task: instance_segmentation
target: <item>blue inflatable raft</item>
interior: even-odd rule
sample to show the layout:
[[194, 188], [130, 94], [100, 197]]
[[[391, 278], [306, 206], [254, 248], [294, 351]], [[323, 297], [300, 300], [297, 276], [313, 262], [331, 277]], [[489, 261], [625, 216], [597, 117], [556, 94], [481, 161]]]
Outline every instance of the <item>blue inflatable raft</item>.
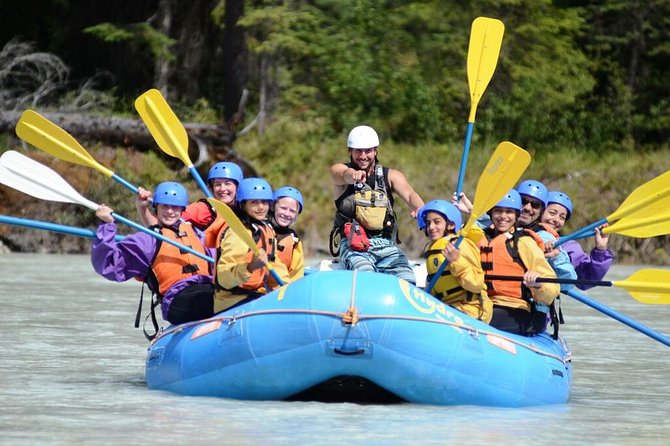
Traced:
[[149, 348], [145, 364], [148, 387], [184, 394], [254, 400], [313, 399], [327, 401], [405, 401], [415, 403], [447, 405], [462, 404], [512, 407], [564, 403], [568, 401], [572, 379], [571, 354], [564, 342], [545, 335], [522, 337], [499, 331], [447, 306], [408, 282], [385, 274], [345, 271], [314, 273], [254, 301], [206, 320], [168, 328], [157, 337]]

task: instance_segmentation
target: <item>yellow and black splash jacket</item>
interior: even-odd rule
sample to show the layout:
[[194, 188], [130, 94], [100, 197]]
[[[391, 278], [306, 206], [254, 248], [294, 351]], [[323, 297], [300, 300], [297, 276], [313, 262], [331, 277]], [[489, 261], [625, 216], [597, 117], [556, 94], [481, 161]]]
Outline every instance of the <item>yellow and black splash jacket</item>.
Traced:
[[[459, 246], [460, 254], [457, 260], [448, 264], [431, 290], [431, 294], [448, 304], [471, 316], [488, 323], [492, 316], [492, 304], [487, 294], [483, 271], [480, 264], [479, 248], [470, 238], [464, 238]], [[452, 234], [434, 241], [424, 252], [423, 256], [426, 260], [426, 265], [428, 274], [426, 279], [427, 283], [431, 282], [439, 267], [445, 259], [441, 251], [458, 236]]]
[[[223, 231], [218, 251], [215, 280], [215, 312], [220, 312], [243, 300], [258, 297], [279, 286], [265, 267], [256, 270], [250, 273], [247, 268], [253, 257], [253, 253], [237, 234], [229, 228]], [[273, 228], [267, 223], [253, 220], [241, 215], [241, 221], [245, 224], [245, 228], [252, 236], [258, 248], [263, 250], [267, 253], [269, 262], [285, 284], [289, 281], [287, 268], [281, 261], [275, 258], [276, 254], [275, 235]]]
[[[529, 232], [522, 230], [514, 230], [503, 233], [496, 233], [491, 227], [484, 231], [485, 236], [479, 242], [482, 268], [485, 274], [498, 275], [521, 276], [529, 269], [538, 272], [540, 277], [551, 278], [556, 278], [556, 274], [547, 261], [535, 238]], [[559, 284], [541, 283], [540, 288], [527, 288], [518, 281], [495, 280], [487, 282], [487, 291], [494, 305], [525, 309], [530, 312], [530, 298], [549, 306], [560, 292]]]
[[[342, 195], [335, 200], [336, 210], [337, 210], [334, 221], [334, 231], [342, 232], [343, 225], [355, 219], [365, 230], [368, 237], [381, 236], [385, 238], [397, 241], [397, 231], [396, 216], [393, 208], [394, 200], [388, 178], [389, 169], [384, 167], [380, 164], [376, 164], [373, 175], [369, 175], [362, 187], [358, 188], [354, 185], [348, 185]], [[348, 162], [346, 166], [360, 171], [353, 163]]]
[[[160, 298], [176, 283], [186, 278], [201, 275], [205, 276], [210, 275], [210, 266], [207, 261], [187, 252], [183, 252], [177, 247], [159, 240], [154, 258], [151, 264], [152, 280]], [[154, 231], [159, 232], [166, 237], [205, 255], [207, 254], [191, 223], [181, 222], [176, 229], [158, 226], [151, 227]]]
[[290, 228], [283, 228], [275, 225], [276, 242], [277, 248], [276, 257], [286, 266], [289, 276], [289, 282], [292, 282], [304, 276], [304, 256], [302, 243], [296, 231]]

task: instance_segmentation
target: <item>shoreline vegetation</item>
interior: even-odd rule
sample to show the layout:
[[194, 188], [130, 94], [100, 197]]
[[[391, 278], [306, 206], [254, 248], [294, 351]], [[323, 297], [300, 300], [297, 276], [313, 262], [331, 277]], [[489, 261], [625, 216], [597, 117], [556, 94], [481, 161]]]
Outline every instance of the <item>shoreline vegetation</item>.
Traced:
[[[238, 140], [234, 149], [276, 188], [289, 184], [299, 188], [305, 197], [306, 206], [297, 223], [297, 229], [302, 233], [307, 257], [328, 257], [328, 241], [334, 209], [332, 190], [328, 169], [334, 162], [347, 160], [345, 137], [331, 138], [311, 129], [279, 122], [262, 137], [250, 134]], [[518, 144], [531, 153], [533, 159], [523, 178], [543, 181], [552, 190], [559, 190], [571, 196], [575, 205], [575, 214], [566, 227], [566, 234], [611, 214], [636, 187], [668, 170], [670, 166], [670, 149], [597, 153], [575, 148], [563, 148], [550, 153]], [[380, 164], [401, 170], [425, 201], [437, 198], [449, 199], [456, 185], [463, 142], [412, 145], [383, 140], [378, 151]], [[159, 151], [141, 152], [128, 148], [88, 147], [97, 160], [139, 185], [152, 189], [159, 181], [174, 180], [182, 182], [189, 190], [192, 202], [201, 195], [187, 171]], [[108, 204], [122, 215], [137, 221], [133, 198], [129, 192], [106, 177], [86, 167], [70, 164], [52, 157], [36, 149], [23, 147], [17, 139], [5, 137], [0, 140], [8, 150], [17, 150], [54, 169], [79, 192], [97, 202]], [[0, 190], [0, 214], [93, 229], [98, 225], [94, 213], [79, 206], [42, 201], [2, 186]], [[6, 251], [52, 253], [88, 253], [90, 240], [51, 232], [5, 225], [0, 225], [0, 240]], [[667, 264], [670, 260], [667, 236], [641, 240], [612, 233], [610, 243], [618, 264]], [[397, 200], [396, 209], [400, 223], [401, 246], [410, 258], [418, 258], [425, 244], [425, 236], [417, 228], [402, 200]], [[463, 191], [472, 198], [481, 171], [498, 144], [476, 140], [472, 142]], [[588, 251], [594, 246], [591, 238], [580, 242]], [[129, 233], [128, 228], [120, 227], [120, 233]], [[209, 165], [200, 169], [205, 176]]]

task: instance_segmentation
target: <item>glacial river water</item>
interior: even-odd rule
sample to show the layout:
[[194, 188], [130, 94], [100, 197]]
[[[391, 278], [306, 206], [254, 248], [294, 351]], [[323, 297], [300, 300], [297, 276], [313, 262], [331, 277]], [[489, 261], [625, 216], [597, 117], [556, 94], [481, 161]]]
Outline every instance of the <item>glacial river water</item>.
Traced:
[[[134, 282], [115, 284], [100, 278], [93, 271], [86, 256], [0, 254], [0, 306], [2, 315], [0, 333], [0, 444], [15, 445], [50, 444], [230, 444], [234, 445], [295, 444], [339, 445], [344, 444], [386, 445], [391, 444], [536, 445], [670, 445], [670, 348], [566, 296], [561, 304], [567, 321], [561, 332], [574, 351], [574, 380], [571, 401], [566, 405], [517, 409], [505, 409], [467, 406], [445, 407], [410, 404], [386, 405], [329, 404], [313, 402], [255, 402], [180, 396], [147, 389], [144, 377], [144, 359], [147, 343], [140, 330], [132, 328], [141, 284]], [[670, 306], [652, 306], [639, 303], [622, 290], [603, 288], [588, 291], [589, 296], [670, 337]], [[621, 280], [642, 267], [614, 267], [606, 279]]]

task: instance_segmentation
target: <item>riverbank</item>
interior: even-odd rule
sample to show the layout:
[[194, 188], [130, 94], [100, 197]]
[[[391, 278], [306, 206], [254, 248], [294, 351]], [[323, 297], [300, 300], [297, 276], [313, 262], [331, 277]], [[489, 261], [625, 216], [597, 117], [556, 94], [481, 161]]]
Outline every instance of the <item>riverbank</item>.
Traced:
[[[298, 220], [297, 229], [301, 231], [308, 256], [326, 256], [334, 208], [328, 168], [331, 164], [349, 159], [342, 138], [330, 138], [320, 134], [318, 129], [298, 128], [294, 125], [278, 123], [262, 139], [252, 135], [239, 139], [235, 148], [251, 165], [275, 187], [293, 185], [301, 190], [305, 198], [305, 210]], [[551, 189], [558, 189], [570, 195], [575, 203], [575, 214], [565, 227], [568, 233], [611, 214], [636, 187], [670, 169], [670, 149], [647, 152], [614, 152], [599, 154], [568, 148], [548, 153], [532, 147], [525, 147], [534, 158], [524, 178], [541, 179]], [[426, 201], [437, 198], [449, 198], [456, 184], [463, 143], [410, 145], [383, 140], [378, 153], [380, 163], [401, 170], [415, 189]], [[192, 199], [201, 195], [184, 168], [159, 151], [144, 153], [125, 148], [96, 147], [88, 149], [94, 158], [134, 184], [152, 187], [158, 182], [168, 180], [181, 181], [189, 187]], [[136, 218], [133, 200], [126, 189], [89, 168], [60, 161], [35, 149], [22, 150], [14, 140], [8, 140], [6, 147], [21, 151], [56, 170], [81, 194], [98, 203], [108, 203], [121, 215]], [[3, 186], [0, 190], [0, 214], [94, 229], [97, 223], [93, 212], [76, 205], [54, 203], [36, 199]], [[12, 251], [54, 253], [86, 253], [91, 241], [42, 231], [0, 225], [0, 238]], [[667, 264], [670, 260], [667, 248], [668, 236], [642, 240], [612, 234], [610, 243], [619, 263]], [[419, 231], [406, 206], [401, 202], [396, 204], [403, 248], [411, 258], [418, 258], [425, 244], [425, 236]], [[473, 199], [479, 175], [497, 144], [475, 140], [472, 144], [466, 172], [464, 191]], [[585, 240], [583, 244], [587, 250], [592, 247], [592, 240]], [[119, 228], [126, 233], [128, 228]]]

